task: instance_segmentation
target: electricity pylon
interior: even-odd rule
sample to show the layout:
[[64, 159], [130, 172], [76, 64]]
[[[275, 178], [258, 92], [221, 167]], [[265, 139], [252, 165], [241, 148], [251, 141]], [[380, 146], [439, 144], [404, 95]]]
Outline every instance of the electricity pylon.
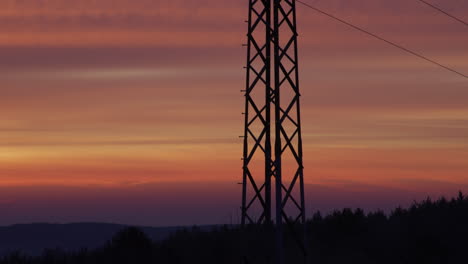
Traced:
[[[245, 93], [245, 121], [243, 158], [242, 213], [241, 224], [274, 224], [275, 228], [277, 246], [276, 250], [278, 263], [284, 263], [284, 251], [283, 224], [289, 228], [305, 256], [306, 252], [305, 239], [305, 210], [302, 137], [301, 130], [297, 32], [295, 0], [249, 0], [247, 44], [246, 86]], [[303, 230], [298, 232], [297, 227], [303, 225]], [[272, 211], [272, 202], [276, 205]]]

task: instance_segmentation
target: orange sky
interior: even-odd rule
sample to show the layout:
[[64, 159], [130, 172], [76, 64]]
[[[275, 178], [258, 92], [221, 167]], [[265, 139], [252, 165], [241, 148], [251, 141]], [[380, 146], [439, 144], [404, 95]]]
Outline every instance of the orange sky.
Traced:
[[[218, 0], [183, 1], [123, 0], [27, 0], [23, 1], [5, 0], [0, 2], [0, 113], [0, 189], [18, 190], [0, 193], [0, 209], [11, 211], [9, 218], [0, 224], [29, 221], [75, 221], [57, 213], [21, 215], [20, 208], [37, 208], [35, 201], [48, 201], [49, 191], [67, 187], [70, 191], [57, 194], [63, 201], [82, 200], [79, 206], [90, 204], [87, 190], [100, 190], [115, 198], [115, 192], [127, 192], [132, 202], [140, 201], [134, 190], [146, 186], [172, 186], [169, 193], [184, 193], [187, 186], [195, 186], [185, 197], [207, 204], [203, 194], [213, 186], [229, 186], [222, 199], [231, 214], [237, 210], [240, 193], [236, 186], [241, 177], [242, 121], [244, 73], [245, 51], [241, 45], [245, 40], [246, 1]], [[317, 191], [337, 188], [350, 194], [356, 190], [380, 201], [372, 206], [358, 199], [352, 206], [384, 207], [428, 195], [454, 194], [460, 189], [468, 190], [468, 80], [398, 50], [299, 5], [300, 55], [306, 182]], [[468, 29], [462, 25], [416, 1], [356, 0], [308, 0], [314, 5], [458, 70], [468, 74]], [[172, 221], [140, 220], [114, 216], [98, 218], [94, 212], [83, 210], [80, 220], [101, 220], [131, 223], [166, 224]], [[461, 0], [432, 1], [455, 15], [468, 20], [468, 2]], [[311, 194], [316, 200], [310, 204], [318, 208], [340, 207], [348, 204], [320, 202], [329, 196]], [[376, 190], [394, 190], [394, 195], [378, 196]], [[210, 219], [200, 218], [191, 222], [212, 223]]]

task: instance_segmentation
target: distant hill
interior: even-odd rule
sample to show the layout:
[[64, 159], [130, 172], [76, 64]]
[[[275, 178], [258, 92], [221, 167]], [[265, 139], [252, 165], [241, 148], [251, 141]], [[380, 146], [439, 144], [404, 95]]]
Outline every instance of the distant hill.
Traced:
[[[4, 256], [10, 252], [18, 250], [29, 255], [41, 255], [44, 249], [52, 249], [59, 248], [72, 251], [84, 248], [94, 249], [102, 246], [117, 233], [128, 226], [115, 224], [95, 223], [50, 224], [40, 223], [35, 224], [22, 224], [3, 227], [0, 227], [0, 256]], [[139, 227], [139, 229], [146, 233], [148, 237], [155, 241], [159, 241], [165, 239], [173, 232], [182, 229], [182, 227]]]

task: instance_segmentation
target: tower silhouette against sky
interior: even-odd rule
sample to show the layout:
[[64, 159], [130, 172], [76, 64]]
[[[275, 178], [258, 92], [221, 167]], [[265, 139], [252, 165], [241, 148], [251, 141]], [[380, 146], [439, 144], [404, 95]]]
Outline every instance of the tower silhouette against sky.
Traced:
[[296, 18], [296, 0], [249, 0], [249, 6], [247, 42], [246, 87], [245, 92], [245, 121], [243, 159], [242, 210], [241, 224], [274, 224], [276, 232], [277, 256], [279, 263], [283, 258], [283, 231], [295, 233], [299, 245], [305, 254], [305, 233], [295, 231], [298, 225], [304, 226], [306, 218], [305, 211], [302, 138], [301, 129], [298, 60], [298, 52]]

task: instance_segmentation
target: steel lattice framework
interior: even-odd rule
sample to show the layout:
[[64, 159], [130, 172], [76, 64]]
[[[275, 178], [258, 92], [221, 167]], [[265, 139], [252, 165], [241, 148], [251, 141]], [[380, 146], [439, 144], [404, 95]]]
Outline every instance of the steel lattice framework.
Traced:
[[[245, 102], [245, 123], [243, 156], [242, 215], [241, 224], [266, 224], [275, 223], [278, 246], [281, 247], [283, 231], [282, 227], [284, 222], [292, 230], [299, 224], [305, 225], [306, 216], [305, 211], [302, 138], [301, 131], [297, 33], [296, 20], [296, 0], [249, 0], [248, 31], [246, 77]], [[301, 237], [296, 235], [298, 241], [305, 253], [304, 244]], [[272, 200], [276, 205], [272, 211]], [[271, 218], [275, 213], [275, 221]]]

